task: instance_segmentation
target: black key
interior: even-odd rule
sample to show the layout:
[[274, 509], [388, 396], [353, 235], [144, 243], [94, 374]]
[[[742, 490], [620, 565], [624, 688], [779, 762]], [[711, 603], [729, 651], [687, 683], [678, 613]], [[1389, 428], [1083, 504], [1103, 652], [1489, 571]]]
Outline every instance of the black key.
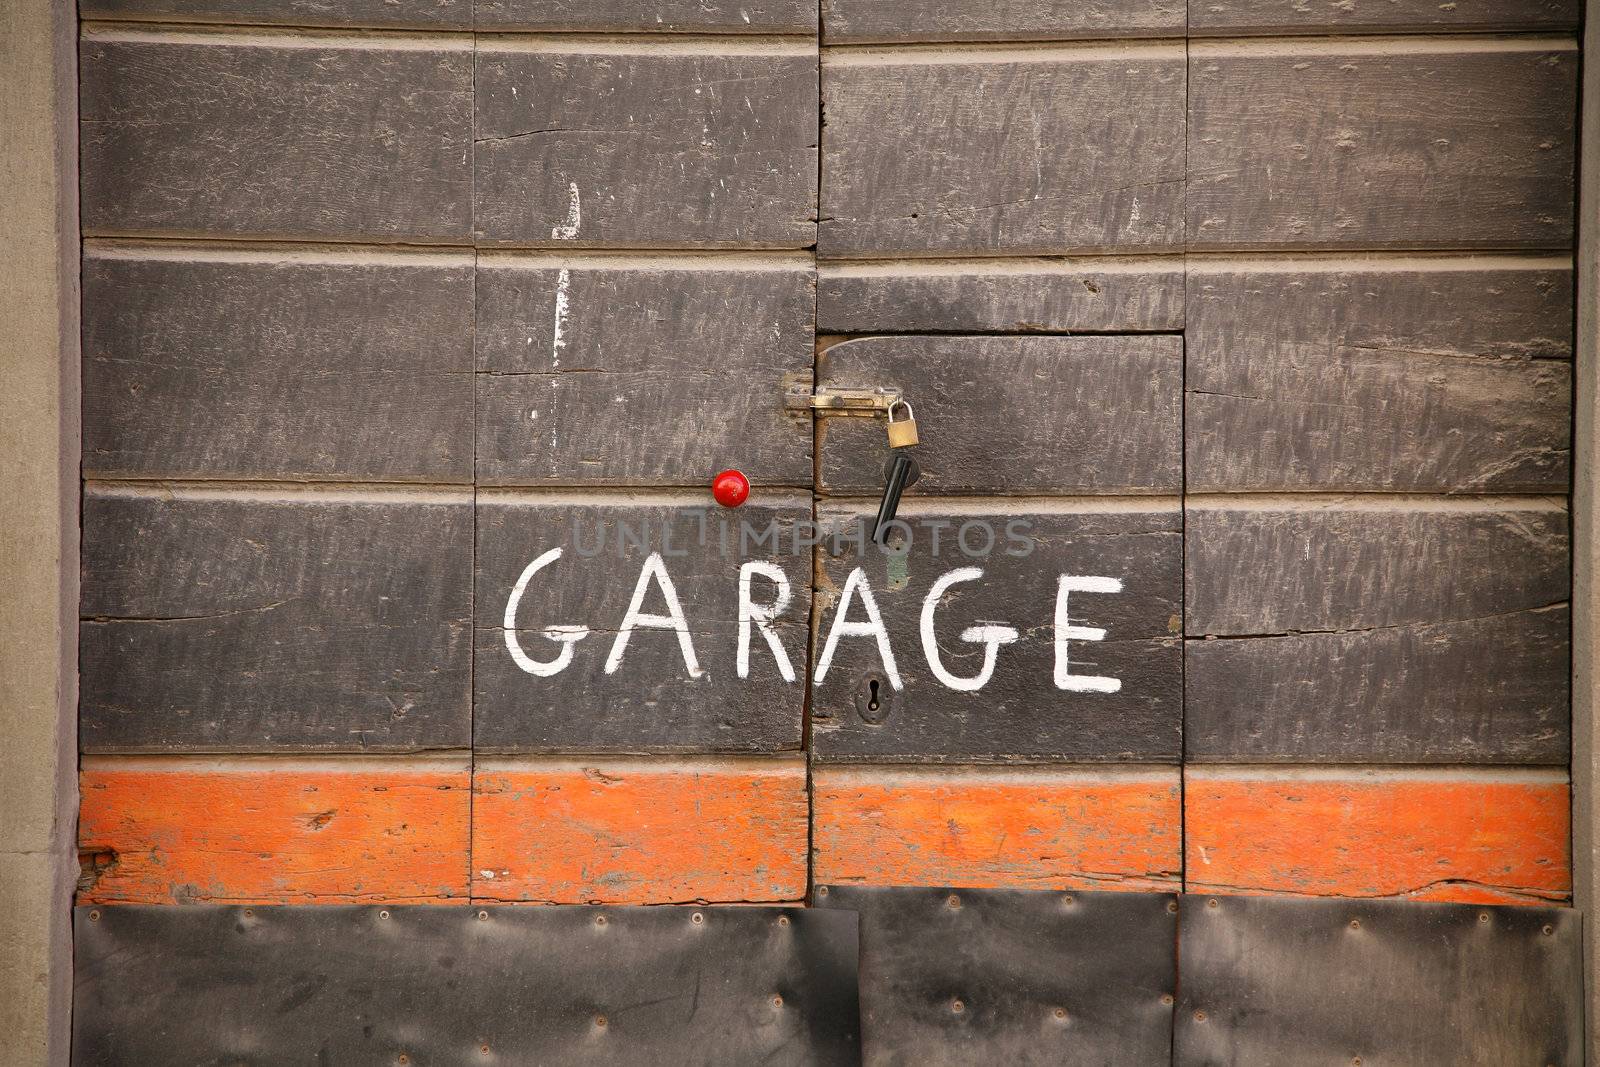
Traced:
[[894, 520], [902, 493], [920, 478], [920, 467], [913, 458], [903, 451], [895, 450], [886, 465], [885, 488], [874, 525], [873, 538], [875, 543], [882, 545], [887, 535], [888, 524]]

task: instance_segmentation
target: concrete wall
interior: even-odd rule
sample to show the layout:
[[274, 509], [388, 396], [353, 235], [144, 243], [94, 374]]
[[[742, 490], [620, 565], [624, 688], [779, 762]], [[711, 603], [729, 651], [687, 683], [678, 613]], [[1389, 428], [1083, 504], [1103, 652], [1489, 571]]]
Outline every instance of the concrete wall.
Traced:
[[69, 1043], [70, 993], [69, 901], [74, 878], [77, 489], [77, 333], [75, 15], [70, 5], [44, 0], [9, 0], [0, 6], [0, 129], [7, 131], [0, 159], [0, 229], [6, 252], [0, 259], [0, 562], [0, 794], [0, 1044], [0, 1062], [16, 1065], [66, 1062]]

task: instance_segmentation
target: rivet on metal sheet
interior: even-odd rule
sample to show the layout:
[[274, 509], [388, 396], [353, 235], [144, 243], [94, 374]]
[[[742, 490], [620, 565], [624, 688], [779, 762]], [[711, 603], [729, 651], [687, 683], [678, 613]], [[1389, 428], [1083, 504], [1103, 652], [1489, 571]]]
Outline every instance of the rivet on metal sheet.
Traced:
[[1356, 930], [1361, 928], [1361, 921], [1358, 919], [1351, 919], [1349, 922], [1349, 929]]
[[243, 911], [244, 917], [248, 918], [253, 917], [254, 913], [253, 909], [247, 908]]
[[489, 913], [485, 910], [479, 910], [477, 917], [479, 921], [486, 921], [489, 917]]
[[608, 1021], [605, 1015], [596, 1015], [593, 1020], [595, 1026], [599, 1028], [604, 1028], [608, 1026]]
[[779, 926], [785, 927], [791, 924], [787, 916], [779, 916], [777, 921]]
[[1062, 904], [1065, 906], [1072, 906], [1075, 902], [1074, 897], [1070, 894], [1065, 894], [1062, 898]]
[[94, 910], [89, 913], [90, 922], [98, 922], [100, 918], [100, 913], [98, 910]]
[[965, 1003], [960, 999], [954, 999], [951, 1003], [951, 1009], [953, 1013], [959, 1014], [965, 1011]]
[[481, 1044], [479, 1050], [481, 1055], [489, 1055], [491, 1051], [489, 1044]]
[[379, 915], [379, 919], [386, 920], [390, 918], [390, 912], [387, 910], [380, 910]]
[[607, 925], [607, 918], [603, 915], [596, 917], [594, 925], [598, 927], [603, 927]]
[[1362, 1067], [1363, 1061], [1360, 1056], [1352, 1058], [1351, 1063], [1351, 1067]]
[[826, 897], [829, 892], [828, 886], [824, 885], [817, 886], [815, 891], [817, 896]]
[[397, 1063], [403, 1066], [410, 1063], [409, 1055], [402, 1053], [397, 1056]]
[[1550, 936], [1554, 934], [1554, 929], [1552, 925], [1547, 924], [1541, 927], [1541, 931], [1544, 936]]
[[946, 903], [950, 909], [959, 909], [962, 905], [961, 898], [955, 894], [948, 895]]
[[1193, 1018], [1197, 1022], [1204, 1022], [1207, 1017], [1205, 1012], [1203, 1010], [1194, 1012]]
[[1067, 1017], [1067, 1012], [1062, 1008], [1058, 1007], [1053, 1010], [1053, 1017], [1058, 1020], [1064, 1021]]
[[1207, 900], [1207, 907], [1211, 909], [1215, 909], [1219, 907], [1219, 901], [1214, 898]]
[[783, 999], [781, 995], [773, 995], [771, 999], [772, 1006], [776, 1007], [783, 1007]]
[[1174, 997], [1170, 994], [1166, 994], [1161, 997], [1161, 1003], [1165, 1006], [1171, 1006], [1174, 1002]]
[[704, 923], [704, 918], [703, 914], [699, 912], [696, 912], [691, 915], [691, 922], [696, 925], [700, 925]]
[[1490, 915], [1486, 912], [1481, 912], [1478, 917], [1478, 921], [1481, 923], [1488, 923], [1490, 920]]
[[1179, 904], [1175, 901], [1169, 901], [1167, 905], [1167, 912], [1176, 914], [1179, 909]]

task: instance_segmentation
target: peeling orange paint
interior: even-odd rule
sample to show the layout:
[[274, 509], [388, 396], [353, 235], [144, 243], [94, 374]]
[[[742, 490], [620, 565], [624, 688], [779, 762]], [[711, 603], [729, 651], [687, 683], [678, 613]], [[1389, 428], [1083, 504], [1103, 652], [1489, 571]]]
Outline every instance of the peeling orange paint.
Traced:
[[806, 896], [806, 764], [798, 757], [759, 759], [707, 757], [674, 761], [607, 759], [585, 764], [535, 760], [479, 769], [474, 785], [472, 889], [474, 899], [552, 903], [626, 903], [794, 901]]
[[1286, 778], [1270, 774], [1259, 779], [1189, 770], [1186, 785], [1187, 875], [1191, 892], [1274, 893], [1360, 897], [1392, 897], [1491, 904], [1546, 904], [1570, 899], [1571, 879], [1568, 859], [1569, 789], [1564, 781], [1475, 780], [1355, 771], [1344, 777]]
[[1157, 891], [1178, 889], [1180, 881], [1180, 789], [1177, 769], [1126, 772], [1052, 768], [967, 768], [817, 768], [814, 773], [814, 878], [817, 883], [992, 887], [1109, 889]]
[[141, 761], [126, 770], [99, 764], [82, 770], [79, 845], [84, 862], [79, 898], [82, 903], [465, 903], [467, 892], [469, 774], [464, 764], [458, 769], [411, 766], [402, 761], [341, 762], [322, 767], [311, 761], [261, 761], [189, 770], [181, 758]]

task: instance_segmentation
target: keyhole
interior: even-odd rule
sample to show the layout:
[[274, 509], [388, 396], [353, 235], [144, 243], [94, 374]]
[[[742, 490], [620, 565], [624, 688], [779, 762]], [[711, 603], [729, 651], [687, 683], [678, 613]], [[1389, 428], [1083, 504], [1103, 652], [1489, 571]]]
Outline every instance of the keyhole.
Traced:
[[879, 689], [879, 682], [875, 679], [869, 680], [869, 698], [867, 707], [869, 711], [875, 712], [879, 710], [879, 701], [878, 697]]

